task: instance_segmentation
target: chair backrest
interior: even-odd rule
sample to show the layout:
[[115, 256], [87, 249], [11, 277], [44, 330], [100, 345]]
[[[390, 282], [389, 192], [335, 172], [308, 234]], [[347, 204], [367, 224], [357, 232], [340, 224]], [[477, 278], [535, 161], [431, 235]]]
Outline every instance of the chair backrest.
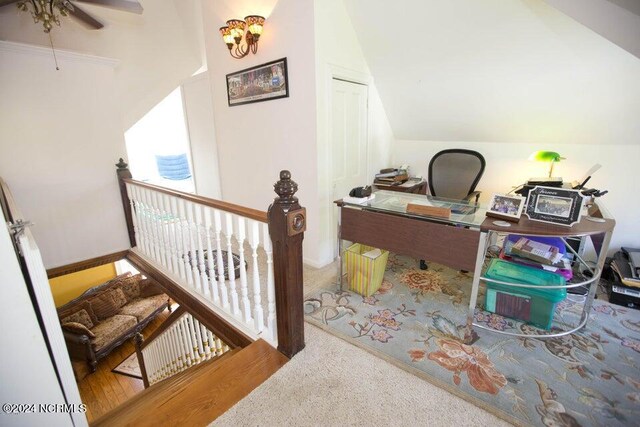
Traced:
[[441, 151], [433, 156], [429, 164], [428, 175], [428, 183], [431, 195], [447, 198], [456, 199], [463, 199], [474, 191], [484, 171], [486, 163], [484, 157], [479, 153], [475, 151], [462, 149], [450, 149]]
[[187, 155], [186, 153], [175, 155], [168, 155], [164, 156], [160, 155], [156, 155], [156, 162], [159, 174], [162, 178], [173, 180], [182, 180], [190, 178], [191, 176]]

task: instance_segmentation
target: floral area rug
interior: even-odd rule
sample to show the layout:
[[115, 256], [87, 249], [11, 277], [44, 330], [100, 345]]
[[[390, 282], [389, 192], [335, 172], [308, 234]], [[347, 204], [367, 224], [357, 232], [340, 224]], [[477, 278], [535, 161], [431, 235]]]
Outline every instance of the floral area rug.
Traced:
[[[439, 386], [515, 424], [547, 426], [617, 426], [640, 425], [640, 311], [625, 308], [595, 299], [587, 328], [577, 333], [563, 337], [542, 339], [513, 337], [475, 328], [471, 345], [463, 344], [471, 284], [471, 273], [464, 273], [434, 264], [424, 271], [418, 269], [416, 260], [391, 254], [381, 289], [368, 298], [347, 290], [340, 292], [334, 287], [320, 290], [305, 300], [305, 313], [309, 321], [420, 375]], [[476, 322], [502, 330], [537, 335], [541, 331], [523, 323], [477, 309]], [[556, 308], [557, 323], [577, 324], [583, 305], [580, 296], [571, 295]], [[478, 307], [483, 305], [483, 291], [482, 287]]]
[[142, 379], [142, 376], [137, 357], [136, 353], [134, 352], [125, 359], [117, 366], [111, 372], [128, 376], [139, 379]]

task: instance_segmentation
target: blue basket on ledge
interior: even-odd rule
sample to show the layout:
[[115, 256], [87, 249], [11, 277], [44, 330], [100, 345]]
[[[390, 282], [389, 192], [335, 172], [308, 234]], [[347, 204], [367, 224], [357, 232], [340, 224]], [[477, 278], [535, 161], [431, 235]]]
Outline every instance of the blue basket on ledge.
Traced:
[[184, 180], [192, 177], [186, 152], [178, 155], [168, 155], [164, 156], [158, 155], [155, 156], [159, 175], [163, 178], [171, 180]]

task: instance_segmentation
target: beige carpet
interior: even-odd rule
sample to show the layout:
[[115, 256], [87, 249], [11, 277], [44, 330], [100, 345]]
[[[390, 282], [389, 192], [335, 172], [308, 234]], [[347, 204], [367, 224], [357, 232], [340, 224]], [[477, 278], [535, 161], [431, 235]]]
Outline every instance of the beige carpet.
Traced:
[[[406, 371], [310, 324], [305, 323], [306, 348], [269, 379], [212, 424], [216, 426], [329, 426], [339, 425], [360, 426], [378, 425], [463, 426], [510, 426], [506, 422], [462, 399], [457, 397]], [[337, 262], [320, 269], [304, 266], [304, 290], [307, 295], [329, 283], [335, 283], [337, 272]]]
[[336, 425], [363, 426], [376, 425], [473, 426], [506, 426], [510, 425], [487, 412], [373, 355], [307, 323], [305, 327], [306, 348], [295, 357], [268, 380], [214, 422], [214, 426], [299, 426]]

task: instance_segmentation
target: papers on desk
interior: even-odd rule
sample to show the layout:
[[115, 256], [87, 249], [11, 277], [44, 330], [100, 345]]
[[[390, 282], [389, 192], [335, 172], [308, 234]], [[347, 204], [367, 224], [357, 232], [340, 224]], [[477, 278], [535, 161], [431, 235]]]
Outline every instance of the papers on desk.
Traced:
[[347, 196], [342, 199], [344, 203], [361, 204], [365, 204], [375, 198], [375, 193], [367, 197], [363, 197], [361, 198], [357, 197]]

